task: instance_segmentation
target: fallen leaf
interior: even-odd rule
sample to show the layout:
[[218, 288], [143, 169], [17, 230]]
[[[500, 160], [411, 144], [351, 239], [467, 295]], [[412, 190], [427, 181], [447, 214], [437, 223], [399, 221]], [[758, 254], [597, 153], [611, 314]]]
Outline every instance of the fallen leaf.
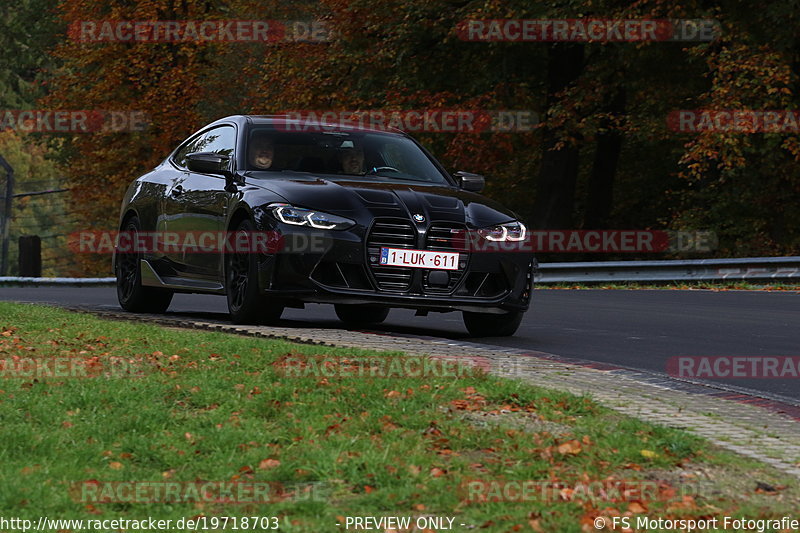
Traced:
[[564, 455], [568, 454], [573, 455], [579, 454], [582, 450], [582, 446], [579, 440], [571, 440], [561, 444], [557, 448], [558, 452]]
[[269, 469], [278, 467], [281, 463], [279, 460], [270, 458], [260, 461], [258, 468], [263, 470], [265, 469]]
[[647, 510], [643, 505], [638, 502], [631, 502], [628, 506], [628, 511], [635, 514], [644, 514], [648, 511]]
[[640, 454], [644, 457], [650, 459], [654, 459], [659, 457], [658, 453], [651, 450], [644, 449], [640, 451]]
[[430, 471], [430, 475], [433, 477], [440, 477], [446, 474], [446, 471], [438, 467], [432, 467]]
[[544, 533], [544, 529], [542, 527], [539, 519], [530, 519], [528, 522], [531, 529], [537, 533]]

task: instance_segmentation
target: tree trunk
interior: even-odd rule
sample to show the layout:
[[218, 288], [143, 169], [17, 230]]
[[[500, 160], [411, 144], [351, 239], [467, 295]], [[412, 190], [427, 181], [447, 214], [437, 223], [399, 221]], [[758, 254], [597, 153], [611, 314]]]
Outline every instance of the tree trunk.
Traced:
[[[543, 134], [543, 152], [534, 205], [533, 225], [537, 229], [572, 229], [572, 218], [578, 169], [579, 148], [575, 145], [569, 145], [556, 149], [557, 137], [555, 132], [546, 127]], [[583, 44], [567, 43], [557, 43], [550, 46], [548, 51], [547, 94], [548, 109], [558, 102], [559, 94], [578, 78], [583, 70], [584, 48]]]
[[602, 126], [603, 130], [597, 135], [596, 150], [593, 166], [588, 186], [587, 199], [587, 206], [583, 225], [584, 229], [604, 229], [608, 227], [610, 215], [613, 208], [613, 187], [617, 168], [622, 148], [623, 137], [613, 117], [620, 117], [625, 112], [625, 92], [624, 87], [618, 87], [613, 92], [605, 109], [613, 118], [603, 120]]

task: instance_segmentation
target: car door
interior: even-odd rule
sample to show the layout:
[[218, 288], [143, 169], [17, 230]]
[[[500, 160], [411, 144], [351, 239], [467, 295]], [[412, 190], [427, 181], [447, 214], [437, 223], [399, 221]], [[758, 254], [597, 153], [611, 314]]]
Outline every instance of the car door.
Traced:
[[178, 229], [186, 226], [184, 219], [187, 215], [185, 203], [182, 193], [184, 189], [184, 183], [188, 177], [187, 161], [186, 157], [189, 153], [202, 152], [204, 133], [200, 133], [185, 141], [176, 151], [170, 161], [175, 170], [170, 181], [167, 185], [162, 198], [160, 222], [157, 230], [161, 232], [160, 241], [164, 244], [160, 248], [161, 256], [167, 259], [173, 269], [178, 273], [183, 274], [186, 270], [183, 251], [179, 248]]
[[[225, 229], [224, 225], [231, 194], [225, 190], [226, 183], [224, 177], [185, 170], [184, 177], [176, 181], [167, 193], [167, 206], [168, 232], [179, 239], [181, 245], [178, 251], [170, 255], [174, 265], [181, 275], [191, 278], [218, 281], [222, 281], [222, 258], [220, 253], [216, 253], [210, 248], [218, 242], [218, 237]], [[198, 138], [188, 143], [185, 151], [179, 151], [175, 156], [183, 158], [175, 162], [186, 169], [185, 156], [190, 153], [201, 152], [212, 152], [229, 156], [233, 165], [236, 142], [236, 129], [229, 125], [222, 125], [207, 131]], [[194, 242], [199, 247], [193, 248]]]

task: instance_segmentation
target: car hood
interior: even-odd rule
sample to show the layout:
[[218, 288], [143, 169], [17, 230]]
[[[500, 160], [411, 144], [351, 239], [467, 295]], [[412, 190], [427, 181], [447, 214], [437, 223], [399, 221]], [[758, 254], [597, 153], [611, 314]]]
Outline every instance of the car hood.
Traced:
[[452, 186], [416, 183], [383, 179], [363, 179], [348, 177], [337, 178], [310, 176], [284, 176], [271, 172], [248, 172], [245, 178], [247, 184], [271, 191], [293, 205], [323, 211], [361, 221], [370, 220], [375, 217], [387, 217], [410, 218], [414, 215], [423, 215], [428, 222], [441, 221], [464, 223], [469, 227], [478, 228], [506, 222], [517, 218], [515, 214], [494, 201], [475, 193], [468, 192]]

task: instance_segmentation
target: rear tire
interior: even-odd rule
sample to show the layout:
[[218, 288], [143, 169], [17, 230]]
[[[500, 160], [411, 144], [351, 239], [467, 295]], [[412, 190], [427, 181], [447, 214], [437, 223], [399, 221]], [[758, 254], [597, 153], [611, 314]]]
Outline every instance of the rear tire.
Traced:
[[463, 320], [466, 327], [472, 337], [501, 337], [514, 335], [521, 323], [524, 313], [523, 311], [513, 311], [502, 314], [476, 313], [470, 312], [463, 312]]
[[[154, 287], [146, 287], [141, 284], [141, 271], [140, 264], [142, 253], [126, 252], [128, 253], [118, 253], [115, 258], [115, 271], [118, 300], [121, 307], [126, 311], [140, 313], [164, 313], [170, 305], [173, 295], [173, 291]], [[142, 229], [138, 217], [134, 216], [126, 221], [121, 231], [136, 234]], [[129, 242], [137, 242], [135, 236]]]
[[382, 323], [387, 318], [390, 308], [377, 305], [359, 305], [337, 304], [334, 306], [337, 317], [346, 324], [357, 326], [374, 325]]
[[[268, 324], [277, 321], [283, 312], [283, 305], [271, 301], [260, 292], [258, 276], [258, 254], [250, 250], [229, 252], [225, 256], [225, 284], [229, 313], [234, 324]], [[235, 229], [236, 233], [243, 232], [252, 232], [256, 229], [250, 220], [244, 220]], [[239, 242], [234, 235], [232, 242]]]

